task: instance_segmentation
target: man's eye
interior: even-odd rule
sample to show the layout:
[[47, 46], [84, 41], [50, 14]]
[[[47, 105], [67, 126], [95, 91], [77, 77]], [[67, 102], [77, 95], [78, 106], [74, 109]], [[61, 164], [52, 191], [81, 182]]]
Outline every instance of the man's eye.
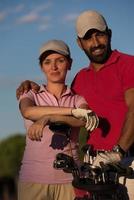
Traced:
[[102, 33], [100, 32], [95, 35], [99, 36], [105, 36], [105, 33]]

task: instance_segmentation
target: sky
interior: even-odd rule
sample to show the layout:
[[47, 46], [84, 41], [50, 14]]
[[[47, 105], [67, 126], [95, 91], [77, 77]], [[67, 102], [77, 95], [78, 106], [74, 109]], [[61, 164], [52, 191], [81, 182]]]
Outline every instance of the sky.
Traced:
[[16, 99], [16, 89], [23, 80], [29, 79], [41, 83], [45, 82], [38, 63], [39, 49], [45, 41], [52, 39], [60, 39], [65, 41], [70, 47], [73, 60], [73, 66], [67, 77], [67, 83], [70, 84], [76, 74], [82, 67], [86, 67], [89, 62], [87, 58], [77, 45], [76, 41], [75, 20], [80, 13], [86, 10], [96, 10], [102, 13], [107, 21], [108, 25], [112, 30], [112, 49], [117, 49], [120, 51], [133, 55], [134, 51], [134, 0], [67, 0], [0, 0], [0, 140], [8, 137], [16, 133], [20, 133], [25, 134], [25, 130], [22, 117], [21, 116], [18, 107], [18, 103]]

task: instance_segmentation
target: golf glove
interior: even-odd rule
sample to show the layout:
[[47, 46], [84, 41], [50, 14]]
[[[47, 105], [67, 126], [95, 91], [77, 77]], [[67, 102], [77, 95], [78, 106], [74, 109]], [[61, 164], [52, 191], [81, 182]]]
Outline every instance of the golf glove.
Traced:
[[79, 108], [75, 109], [72, 109], [72, 115], [77, 118], [81, 119], [85, 119], [86, 120], [86, 124], [85, 127], [87, 130], [88, 131], [92, 131], [96, 128], [98, 127], [99, 121], [98, 117], [97, 116], [92, 110], [88, 110]]
[[120, 153], [112, 151], [107, 151], [103, 153], [98, 153], [94, 161], [93, 162], [94, 167], [95, 166], [99, 166], [100, 168], [100, 163], [102, 162], [104, 164], [112, 163], [116, 163], [120, 162], [122, 158], [120, 154]]

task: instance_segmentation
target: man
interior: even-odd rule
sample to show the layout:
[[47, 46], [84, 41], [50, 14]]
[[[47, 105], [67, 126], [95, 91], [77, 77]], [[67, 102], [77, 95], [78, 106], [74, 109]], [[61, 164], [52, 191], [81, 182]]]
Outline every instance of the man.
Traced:
[[[90, 65], [88, 67], [81, 70], [77, 74], [72, 84], [72, 89], [78, 94], [84, 96], [89, 105], [90, 105], [91, 109], [95, 111], [100, 118], [100, 123], [98, 128], [93, 131], [87, 142], [92, 145], [93, 145], [94, 149], [101, 150], [109, 150], [108, 152], [100, 153], [96, 158], [93, 164], [98, 166], [101, 160], [105, 163], [110, 162], [118, 162], [122, 160], [126, 161], [134, 168], [133, 154], [132, 154], [124, 160], [125, 155], [133, 144], [134, 142], [134, 56], [128, 55], [120, 52], [116, 50], [111, 50], [111, 39], [112, 33], [108, 26], [106, 21], [102, 15], [96, 11], [92, 11], [88, 10], [80, 14], [77, 19], [76, 23], [77, 41], [79, 46], [84, 52], [88, 57], [90, 61]], [[132, 186], [134, 183], [134, 179], [127, 179], [126, 184], [128, 189], [129, 197], [132, 200], [134, 196], [134, 192]], [[18, 89], [17, 94], [18, 96], [18, 92], [25, 89], [25, 84]], [[26, 87], [31, 87], [31, 83], [27, 82]]]

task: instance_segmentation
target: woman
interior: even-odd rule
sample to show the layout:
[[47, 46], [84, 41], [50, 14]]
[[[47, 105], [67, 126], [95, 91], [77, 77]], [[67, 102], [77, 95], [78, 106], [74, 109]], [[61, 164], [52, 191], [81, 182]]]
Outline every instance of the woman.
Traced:
[[[72, 175], [68, 173], [65, 173], [61, 170], [53, 169], [53, 162], [57, 154], [61, 152], [72, 156], [77, 163], [78, 159], [78, 127], [84, 126], [91, 131], [98, 126], [98, 117], [90, 110], [88, 110], [88, 106], [84, 98], [73, 93], [65, 84], [66, 74], [71, 68], [72, 61], [69, 48], [62, 40], [50, 40], [41, 47], [39, 59], [41, 69], [47, 81], [46, 85], [42, 85], [40, 91], [36, 94], [31, 90], [27, 93], [22, 95], [20, 98], [20, 109], [21, 113], [24, 118], [25, 124], [27, 130], [26, 145], [20, 171], [18, 193], [18, 200], [34, 200], [32, 199], [41, 200], [73, 200], [75, 196], [73, 188], [71, 184], [72, 179]], [[72, 127], [68, 141], [68, 136], [52, 131], [50, 127], [52, 122], [58, 122], [65, 122]]]

